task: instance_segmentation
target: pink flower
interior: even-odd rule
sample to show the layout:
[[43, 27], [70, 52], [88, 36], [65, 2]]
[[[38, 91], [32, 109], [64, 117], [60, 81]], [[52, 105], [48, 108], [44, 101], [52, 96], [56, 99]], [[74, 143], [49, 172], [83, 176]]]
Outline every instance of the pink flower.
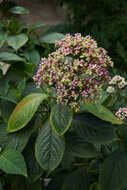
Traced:
[[122, 120], [127, 119], [127, 108], [120, 108], [115, 114], [118, 118]]
[[80, 101], [85, 102], [85, 99], [96, 99], [100, 97], [103, 85], [108, 83], [110, 78], [108, 71], [108, 67], [111, 67], [113, 64], [106, 52], [103, 48], [98, 48], [96, 41], [92, 39], [90, 35], [83, 37], [79, 32], [73, 36], [68, 34], [60, 41], [56, 41], [56, 51], [50, 54], [47, 59], [45, 58], [42, 59], [42, 64], [39, 65], [39, 69], [37, 72], [36, 76], [34, 76], [34, 80], [37, 82], [38, 86], [47, 84], [51, 90], [54, 90], [56, 95], [56, 102], [70, 105], [75, 112], [79, 111], [80, 107]]

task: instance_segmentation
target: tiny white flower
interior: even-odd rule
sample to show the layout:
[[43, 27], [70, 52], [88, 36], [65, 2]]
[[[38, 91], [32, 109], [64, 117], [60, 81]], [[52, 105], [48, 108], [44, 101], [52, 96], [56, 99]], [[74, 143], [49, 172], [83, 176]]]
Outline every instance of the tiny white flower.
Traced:
[[124, 78], [122, 78], [121, 82], [118, 83], [118, 88], [123, 88], [127, 85], [127, 81], [126, 83]]
[[116, 84], [117, 82], [122, 80], [122, 77], [119, 75], [117, 75], [113, 77], [109, 83], [110, 84]]
[[109, 86], [106, 91], [109, 93], [114, 93], [115, 89], [114, 87], [110, 86]]
[[117, 75], [113, 77], [109, 83], [111, 85], [115, 85], [116, 83], [119, 89], [120, 87], [120, 89], [125, 87], [127, 84], [127, 82], [125, 82], [125, 78], [120, 76], [121, 75]]

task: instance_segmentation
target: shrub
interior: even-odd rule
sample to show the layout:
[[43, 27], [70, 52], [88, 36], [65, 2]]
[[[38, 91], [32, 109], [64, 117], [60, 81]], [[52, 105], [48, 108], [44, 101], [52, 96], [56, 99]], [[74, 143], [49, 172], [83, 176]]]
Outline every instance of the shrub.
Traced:
[[[56, 78], [50, 83], [49, 78], [43, 76], [48, 73], [47, 65], [49, 64], [49, 69], [52, 74], [52, 68], [56, 69], [59, 68], [60, 63], [62, 63], [62, 68], [67, 67], [67, 63], [69, 64], [64, 57], [73, 58], [73, 59], [77, 58], [77, 53], [75, 56], [75, 51], [65, 51], [66, 48], [70, 47], [70, 42], [76, 42], [73, 39], [79, 37], [78, 45], [82, 45], [82, 40], [86, 40], [85, 45], [90, 43], [92, 39], [89, 37], [81, 37], [78, 33], [73, 37], [68, 35], [60, 41], [56, 42], [59, 47], [55, 52], [51, 53], [47, 59], [42, 59], [42, 63], [39, 68], [40, 72], [39, 81], [41, 76], [44, 81], [41, 82], [41, 92], [37, 93], [32, 93], [28, 95], [19, 102], [10, 116], [7, 129], [8, 135], [3, 131], [4, 137], [1, 142], [3, 151], [0, 156], [0, 168], [8, 174], [18, 174], [25, 176], [28, 175], [28, 179], [17, 175], [16, 178], [15, 189], [19, 186], [18, 184], [22, 182], [23, 187], [31, 188], [33, 187], [39, 190], [43, 188], [49, 190], [58, 190], [56, 189], [67, 190], [73, 189], [77, 190], [82, 189], [90, 190], [97, 189], [108, 190], [126, 189], [127, 168], [126, 167], [127, 156], [126, 147], [126, 121], [117, 118], [118, 114], [114, 115], [120, 105], [119, 99], [121, 95], [123, 101], [122, 104], [126, 105], [126, 97], [124, 97], [126, 90], [126, 80], [119, 76], [119, 81], [115, 79], [116, 84], [114, 84], [114, 78], [110, 78], [109, 82], [109, 86], [102, 87], [103, 93], [102, 91], [103, 96], [96, 101], [85, 98], [84, 102], [80, 101], [80, 109], [78, 113], [74, 112], [69, 102], [61, 102], [57, 101], [57, 94], [52, 92], [52, 87], [56, 87], [57, 82], [62, 82]], [[7, 138], [10, 138], [14, 136], [13, 141], [16, 141], [16, 146], [11, 150], [6, 147], [9, 147]], [[91, 64], [91, 60], [89, 56], [92, 58], [93, 54], [80, 59], [84, 60], [83, 65]], [[12, 178], [8, 175], [4, 178], [11, 184], [11, 188], [14, 186]], [[112, 85], [118, 85], [118, 88], [111, 93], [108, 89]], [[125, 80], [125, 85], [121, 87], [119, 85], [120, 80]], [[77, 76], [81, 74], [76, 66], [75, 71]], [[52, 65], [47, 62], [53, 56]], [[111, 62], [108, 56], [105, 66]], [[62, 57], [58, 58], [58, 52], [61, 53]], [[104, 62], [97, 62], [103, 67]], [[63, 52], [63, 44], [67, 44]], [[13, 163], [13, 167], [8, 162], [8, 160]], [[5, 157], [9, 158], [5, 161], [2, 159]], [[75, 64], [72, 60], [72, 69]], [[101, 51], [96, 46], [96, 51]], [[45, 66], [47, 70], [43, 70], [43, 66]], [[71, 43], [73, 48], [77, 47], [76, 43], [74, 47]], [[87, 47], [89, 51], [92, 47]], [[4, 125], [1, 129], [5, 130]], [[95, 74], [92, 72], [91, 77]], [[83, 76], [85, 81], [86, 77], [87, 76]], [[79, 50], [80, 54], [83, 51]]]
[[[26, 148], [25, 152], [24, 154], [24, 149], [26, 145], [31, 146], [31, 143], [28, 144], [29, 139], [34, 144], [35, 133], [33, 126], [33, 122], [37, 128], [40, 124], [42, 119], [41, 114], [37, 115], [36, 121], [33, 119], [26, 129], [14, 134], [7, 134], [7, 126], [8, 120], [13, 110], [22, 98], [30, 93], [38, 93], [42, 91], [36, 88], [32, 78], [37, 68], [41, 61], [41, 56], [45, 56], [53, 50], [53, 45], [54, 41], [60, 39], [63, 35], [58, 33], [46, 34], [40, 36], [36, 31], [39, 27], [44, 27], [44, 24], [40, 24], [32, 26], [25, 22], [21, 23], [13, 17], [9, 19], [2, 18], [0, 25], [0, 149], [1, 153], [0, 158], [1, 167], [0, 176], [0, 189], [9, 189], [37, 189], [42, 188], [41, 181], [34, 182], [36, 174], [31, 172], [29, 179], [22, 176], [21, 175], [27, 176], [25, 160], [29, 163], [29, 159], [28, 155], [30, 155], [30, 165], [33, 161], [33, 165], [40, 172], [36, 175], [42, 175], [43, 171], [36, 162], [33, 152], [29, 152], [30, 148]], [[29, 12], [22, 7], [14, 7], [10, 10], [14, 14], [24, 14]], [[28, 150], [27, 156], [26, 158], [25, 154]], [[21, 153], [23, 151], [24, 159]], [[29, 168], [31, 171], [31, 167], [29, 164]], [[15, 174], [21, 174], [19, 175], [13, 175]], [[4, 163], [4, 159], [6, 160]], [[41, 113], [41, 107], [40, 110]]]

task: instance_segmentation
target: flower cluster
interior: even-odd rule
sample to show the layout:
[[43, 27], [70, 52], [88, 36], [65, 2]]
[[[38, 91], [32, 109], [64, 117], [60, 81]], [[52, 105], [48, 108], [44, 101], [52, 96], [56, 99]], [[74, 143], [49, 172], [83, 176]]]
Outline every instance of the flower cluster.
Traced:
[[110, 86], [105, 90], [110, 94], [114, 93], [115, 89], [114, 87]]
[[60, 41], [56, 41], [56, 47], [57, 47], [56, 51], [50, 54], [47, 59], [45, 58], [42, 59], [42, 63], [39, 65], [39, 69], [34, 79], [37, 82], [38, 86], [47, 84], [49, 86], [49, 90], [53, 89], [56, 93], [57, 102], [70, 105], [75, 111], [78, 111], [80, 102], [81, 101], [85, 100], [85, 98], [94, 100], [100, 97], [103, 85], [108, 83], [110, 79], [107, 67], [109, 66], [112, 67], [113, 63], [110, 58], [107, 54], [106, 50], [98, 47], [96, 41], [91, 38], [91, 36], [82, 37], [80, 33], [78, 33], [73, 36], [67, 33], [65, 37]]
[[115, 115], [120, 119], [122, 120], [127, 119], [127, 108], [120, 108], [116, 113]]
[[115, 92], [115, 88], [117, 88], [121, 89], [125, 88], [126, 84], [127, 86], [127, 81], [126, 83], [125, 78], [120, 76], [121, 75], [117, 75], [115, 76], [110, 80], [109, 85], [110, 85], [107, 89], [106, 91], [111, 94]]

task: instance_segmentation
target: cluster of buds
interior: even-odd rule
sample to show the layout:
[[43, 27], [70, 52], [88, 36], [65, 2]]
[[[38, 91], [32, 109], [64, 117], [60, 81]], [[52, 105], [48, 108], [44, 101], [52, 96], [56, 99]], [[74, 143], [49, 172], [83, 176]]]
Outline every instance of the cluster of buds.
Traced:
[[48, 90], [54, 90], [56, 94], [56, 101], [60, 103], [70, 105], [75, 112], [79, 111], [80, 107], [80, 102], [86, 99], [95, 100], [99, 98], [102, 93], [102, 89], [103, 85], [108, 84], [110, 79], [109, 75], [108, 68], [113, 66], [113, 63], [110, 58], [107, 54], [106, 50], [98, 47], [96, 41], [89, 36], [83, 37], [78, 33], [73, 36], [67, 33], [65, 37], [60, 41], [56, 41], [56, 51], [50, 54], [49, 54], [48, 58], [42, 58], [42, 62], [39, 66], [39, 69], [37, 73], [34, 77], [34, 79], [37, 83], [38, 87], [42, 85], [45, 86], [45, 83], [49, 87]]
[[127, 119], [127, 108], [120, 108], [115, 114], [119, 119], [123, 120]]
[[125, 78], [120, 76], [121, 75], [117, 75], [113, 77], [109, 83], [109, 85], [112, 85], [108, 87], [106, 91], [111, 94], [112, 93], [114, 93], [116, 87], [117, 88], [121, 89], [125, 88], [126, 84], [127, 86], [127, 81], [126, 83]]

